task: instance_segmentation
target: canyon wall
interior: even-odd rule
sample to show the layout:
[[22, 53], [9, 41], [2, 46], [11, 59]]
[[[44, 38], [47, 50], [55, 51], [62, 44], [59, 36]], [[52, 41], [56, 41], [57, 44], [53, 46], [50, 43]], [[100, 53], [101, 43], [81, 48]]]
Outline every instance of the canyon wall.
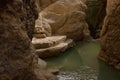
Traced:
[[106, 13], [106, 6], [107, 0], [87, 0], [86, 3], [88, 7], [86, 14], [87, 12], [87, 23], [88, 23], [91, 36], [96, 39], [100, 37], [100, 33], [102, 28], [103, 23]]
[[37, 18], [38, 13], [37, 12], [34, 0], [0, 0], [0, 80], [58, 80], [54, 76], [44, 70], [39, 64], [41, 63], [37, 56], [33, 53], [35, 53], [33, 48], [31, 44], [32, 34], [34, 29], [35, 21]]
[[104, 24], [102, 28], [101, 39], [101, 51], [99, 57], [101, 59], [113, 66], [118, 69], [120, 69], [120, 0], [107, 0], [107, 14], [104, 21]]

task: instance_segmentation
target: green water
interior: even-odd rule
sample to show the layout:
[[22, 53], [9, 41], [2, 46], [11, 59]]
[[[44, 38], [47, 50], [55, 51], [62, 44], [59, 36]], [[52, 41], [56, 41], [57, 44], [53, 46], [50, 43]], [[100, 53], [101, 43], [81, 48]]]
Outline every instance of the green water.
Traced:
[[78, 43], [77, 46], [68, 50], [61, 55], [57, 56], [59, 57], [54, 57], [45, 59], [45, 61], [47, 61], [49, 69], [50, 68], [60, 68], [60, 70], [61, 70], [59, 75], [58, 76], [59, 80], [120, 80], [120, 72], [111, 67], [107, 65], [103, 62], [97, 59], [98, 53], [99, 55], [100, 46], [99, 42], [93, 41], [85, 41]]

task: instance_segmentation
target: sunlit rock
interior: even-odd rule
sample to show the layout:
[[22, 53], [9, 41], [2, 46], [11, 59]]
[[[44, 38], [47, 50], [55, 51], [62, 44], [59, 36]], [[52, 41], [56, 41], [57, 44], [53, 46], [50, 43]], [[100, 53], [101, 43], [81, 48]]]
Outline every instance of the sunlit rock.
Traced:
[[41, 39], [37, 38], [33, 38], [32, 43], [36, 49], [36, 53], [40, 58], [44, 58], [53, 56], [57, 56], [58, 55], [63, 53], [61, 52], [63, 52], [67, 49], [73, 46], [74, 44], [72, 39], [67, 39], [67, 37], [65, 36], [52, 36], [50, 37], [43, 38]]
[[50, 5], [40, 12], [40, 15], [50, 24], [52, 31], [52, 35], [66, 35], [67, 37], [72, 39], [76, 41], [76, 40], [80, 40], [84, 38], [85, 36], [89, 36], [89, 32], [87, 23], [86, 22], [86, 16], [85, 12], [87, 8], [87, 7], [84, 2], [81, 1], [83, 0], [59, 0]]
[[39, 14], [39, 18], [36, 20], [35, 25], [34, 33], [34, 37], [39, 38], [43, 38], [48, 37], [52, 35], [52, 32], [51, 27], [45, 19], [40, 15]]

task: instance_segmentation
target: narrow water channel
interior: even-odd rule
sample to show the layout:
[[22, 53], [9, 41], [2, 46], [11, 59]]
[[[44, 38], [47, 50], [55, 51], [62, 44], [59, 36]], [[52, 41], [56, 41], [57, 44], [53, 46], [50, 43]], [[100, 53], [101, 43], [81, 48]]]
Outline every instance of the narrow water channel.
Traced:
[[111, 67], [107, 65], [103, 62], [97, 59], [98, 53], [99, 55], [100, 46], [99, 42], [95, 41], [85, 41], [78, 43], [75, 47], [68, 50], [61, 55], [57, 56], [59, 57], [54, 57], [45, 59], [45, 60], [48, 64], [48, 68], [60, 68], [60, 72], [58, 76], [59, 80], [120, 80], [120, 71], [118, 71]]

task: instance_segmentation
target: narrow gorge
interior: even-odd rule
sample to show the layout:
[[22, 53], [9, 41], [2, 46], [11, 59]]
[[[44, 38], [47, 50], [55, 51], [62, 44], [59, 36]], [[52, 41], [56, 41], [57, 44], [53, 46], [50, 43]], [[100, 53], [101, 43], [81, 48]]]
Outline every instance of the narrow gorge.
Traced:
[[0, 58], [0, 80], [120, 80], [120, 49], [119, 51], [120, 45], [120, 7], [119, 9], [120, 0], [0, 0]]

